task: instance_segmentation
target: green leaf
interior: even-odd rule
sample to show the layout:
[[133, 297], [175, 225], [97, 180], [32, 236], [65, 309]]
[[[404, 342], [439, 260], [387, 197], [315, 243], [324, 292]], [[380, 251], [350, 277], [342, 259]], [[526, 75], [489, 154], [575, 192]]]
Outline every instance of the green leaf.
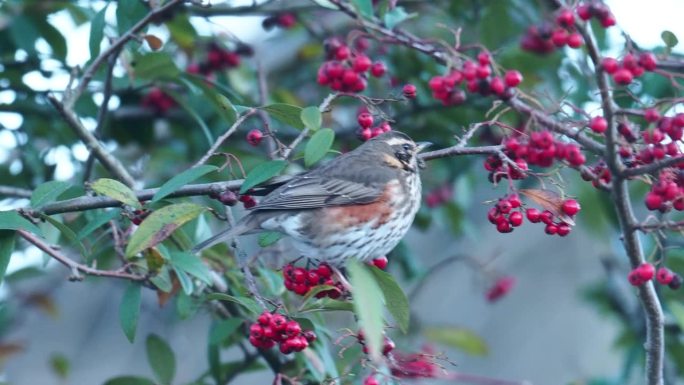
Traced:
[[373, 5], [371, 0], [353, 0], [351, 1], [354, 6], [361, 15], [370, 20], [373, 16]]
[[312, 131], [316, 131], [321, 127], [322, 121], [322, 115], [319, 108], [315, 106], [310, 106], [302, 109], [300, 114], [300, 118], [304, 125]]
[[144, 79], [175, 78], [179, 76], [181, 72], [174, 62], [169, 54], [165, 52], [153, 52], [138, 56], [133, 65], [136, 75], [140, 78]]
[[82, 256], [86, 256], [88, 254], [84, 246], [79, 239], [73, 230], [56, 219], [44, 214], [39, 213], [40, 217], [48, 222], [58, 229], [61, 234], [72, 244], [78, 248]]
[[142, 208], [142, 207], [135, 194], [129, 187], [116, 180], [105, 178], [101, 178], [91, 183], [90, 186], [96, 193], [107, 196], [122, 203], [138, 209]]
[[667, 307], [672, 314], [677, 324], [680, 328], [684, 330], [684, 305], [678, 302], [674, 301], [667, 301]]
[[258, 245], [263, 248], [271, 245], [275, 243], [283, 237], [283, 234], [282, 234], [278, 232], [265, 232], [261, 234], [260, 234], [258, 238]]
[[309, 167], [323, 158], [330, 149], [334, 141], [335, 133], [331, 128], [326, 128], [320, 130], [313, 134], [313, 135], [308, 142], [305, 148], [305, 152], [304, 157], [306, 166]]
[[200, 127], [209, 145], [213, 144], [214, 140], [211, 131], [201, 116], [197, 113], [195, 109], [186, 102], [182, 95], [179, 94], [170, 90], [166, 89], [165, 93], [173, 98], [175, 102], [185, 110], [197, 123]]
[[197, 39], [197, 32], [187, 16], [182, 14], [176, 14], [176, 17], [169, 21], [165, 21], [165, 25], [169, 31], [171, 39], [177, 43], [182, 49], [187, 51], [192, 50]]
[[270, 116], [282, 122], [283, 123], [296, 128], [301, 129], [305, 128], [304, 124], [302, 121], [301, 116], [302, 108], [297, 106], [288, 104], [280, 103], [277, 103], [266, 106], [260, 108], [268, 112]]
[[78, 231], [77, 236], [78, 239], [81, 240], [89, 235], [94, 231], [104, 225], [118, 217], [120, 214], [120, 209], [111, 209], [113, 210], [108, 210], [97, 213], [82, 229]]
[[67, 190], [71, 187], [71, 183], [60, 181], [50, 181], [42, 184], [37, 187], [33, 192], [30, 200], [32, 208], [38, 208], [46, 204], [55, 200]]
[[35, 55], [35, 42], [41, 35], [37, 28], [33, 18], [27, 16], [27, 14], [18, 13], [8, 19], [9, 24], [9, 28], [2, 28], [5, 35], [11, 37], [16, 46], [24, 50], [31, 55]]
[[352, 303], [345, 301], [341, 301], [328, 298], [323, 298], [317, 301], [309, 301], [303, 304], [304, 305], [301, 309], [300, 313], [322, 312], [325, 311], [354, 311], [355, 307]]
[[125, 255], [129, 258], [146, 249], [155, 246], [164, 240], [179, 227], [201, 214], [206, 208], [197, 204], [189, 203], [180, 203], [163, 207], [151, 213], [140, 225], [133, 235], [132, 235], [126, 248]]
[[488, 354], [488, 348], [483, 339], [473, 332], [464, 328], [446, 327], [431, 327], [424, 330], [423, 334], [427, 339], [453, 347], [473, 356], [484, 356]]
[[146, 378], [135, 376], [121, 376], [110, 379], [103, 385], [155, 385], [154, 381], [150, 380]]
[[224, 341], [238, 329], [243, 322], [240, 318], [231, 318], [224, 320], [218, 321], [213, 324], [210, 331], [209, 340], [209, 344], [215, 345], [220, 344]]
[[211, 102], [219, 116], [224, 120], [226, 124], [231, 125], [236, 121], [238, 113], [235, 107], [227, 97], [217, 91], [217, 89], [213, 87], [209, 87], [204, 79], [185, 73], [178, 78], [188, 86], [198, 88], [202, 91], [202, 95], [210, 102]]
[[287, 165], [287, 162], [283, 160], [274, 160], [268, 162], [262, 163], [253, 168], [248, 174], [240, 189], [240, 194], [243, 194], [253, 187], [268, 180], [283, 171]]
[[58, 353], [56, 353], [50, 356], [50, 366], [53, 371], [59, 378], [64, 379], [68, 377], [70, 370], [70, 365], [69, 361], [65, 355]]
[[395, 7], [384, 15], [384, 22], [386, 27], [391, 30], [392, 29], [399, 24], [404, 21], [411, 17], [417, 16], [414, 14], [407, 14], [402, 6]]
[[13, 252], [15, 243], [16, 235], [16, 231], [6, 230], [0, 230], [0, 282], [1, 284], [4, 277]]
[[201, 261], [199, 257], [187, 252], [170, 252], [170, 258], [171, 264], [176, 268], [181, 270], [191, 275], [208, 284], [212, 284], [210, 269]]
[[174, 354], [169, 345], [160, 337], [154, 334], [150, 334], [146, 340], [146, 349], [148, 361], [156, 377], [162, 385], [169, 385], [173, 380], [176, 370], [176, 362]]
[[102, 40], [104, 36], [105, 18], [105, 14], [109, 4], [108, 2], [93, 18], [91, 22], [89, 42], [90, 56], [92, 60], [99, 55], [100, 51], [100, 47]]
[[61, 61], [65, 61], [67, 53], [67, 48], [66, 41], [62, 33], [45, 19], [37, 20], [36, 26], [41, 35], [47, 42], [51, 49], [53, 56]]
[[662, 40], [668, 48], [672, 48], [678, 45], [678, 39], [674, 33], [668, 30], [666, 30], [661, 33], [661, 38]]
[[25, 230], [35, 234], [42, 235], [42, 231], [38, 227], [28, 220], [20, 215], [17, 211], [12, 210], [10, 211], [0, 211], [0, 230]]
[[172, 266], [178, 280], [184, 293], [189, 296], [193, 293], [193, 289], [194, 287], [193, 283], [191, 279], [186, 272], [180, 269], [176, 266]]
[[215, 293], [211, 293], [206, 296], [207, 301], [213, 300], [226, 301], [232, 302], [240, 305], [251, 312], [255, 315], [261, 313], [263, 309], [259, 305], [255, 300], [250, 298], [244, 297], [238, 297], [229, 295], [224, 293], [217, 292]]
[[346, 266], [349, 273], [354, 310], [359, 320], [359, 327], [363, 330], [369, 349], [370, 357], [377, 362], [381, 357], [384, 324], [383, 319], [383, 295], [380, 288], [368, 266], [354, 259], [350, 259]]
[[374, 276], [383, 293], [386, 307], [397, 323], [402, 332], [406, 333], [408, 330], [410, 319], [410, 309], [408, 300], [402, 289], [396, 281], [393, 276], [372, 265], [370, 269]]
[[150, 277], [150, 281], [160, 290], [165, 293], [169, 293], [173, 290], [173, 286], [169, 272], [168, 266], [163, 266], [160, 270], [154, 277]]
[[218, 169], [218, 167], [211, 165], [200, 165], [186, 170], [172, 178], [162, 185], [152, 198], [150, 202], [155, 202], [160, 200], [187, 184], [209, 173]]
[[146, 15], [148, 11], [147, 8], [141, 0], [119, 0], [116, 10], [117, 28], [120, 36], [125, 34], [128, 31], [141, 19]]
[[142, 286], [134, 282], [129, 282], [124, 292], [119, 309], [119, 314], [120, 324], [124, 333], [130, 342], [134, 342], [140, 310], [141, 300], [141, 294]]

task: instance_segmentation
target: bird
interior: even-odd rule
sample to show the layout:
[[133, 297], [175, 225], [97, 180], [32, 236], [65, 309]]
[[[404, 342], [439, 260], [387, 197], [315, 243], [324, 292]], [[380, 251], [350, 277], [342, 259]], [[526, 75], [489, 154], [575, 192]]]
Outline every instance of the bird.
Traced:
[[196, 245], [190, 252], [196, 253], [225, 240], [261, 231], [275, 231], [290, 237], [295, 248], [308, 260], [341, 268], [351, 257], [363, 262], [385, 256], [400, 242], [412, 224], [421, 202], [421, 182], [419, 172], [425, 165], [418, 155], [432, 143], [426, 142], [415, 142], [407, 135], [398, 131], [389, 131], [364, 142], [358, 147], [316, 168], [298, 175], [269, 193], [245, 216], [233, 226]]

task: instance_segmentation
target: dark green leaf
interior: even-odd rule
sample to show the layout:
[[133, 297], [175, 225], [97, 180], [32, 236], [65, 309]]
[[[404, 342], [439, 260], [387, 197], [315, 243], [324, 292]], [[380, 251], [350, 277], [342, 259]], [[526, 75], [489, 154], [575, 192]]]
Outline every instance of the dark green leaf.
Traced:
[[89, 235], [94, 231], [104, 225], [118, 217], [120, 214], [120, 209], [113, 209], [99, 212], [77, 233], [77, 238], [81, 240]]
[[235, 107], [227, 97], [217, 91], [216, 87], [209, 87], [205, 80], [188, 74], [184, 74], [179, 78], [188, 85], [201, 90], [202, 92], [202, 96], [206, 98], [210, 102], [211, 102], [217, 112], [227, 125], [231, 125], [237, 120], [237, 111]]
[[5, 230], [25, 230], [35, 234], [42, 235], [42, 231], [30, 221], [23, 217], [17, 212], [13, 210], [9, 211], [0, 211], [0, 229]]
[[52, 51], [53, 56], [63, 62], [65, 61], [67, 54], [67, 48], [66, 41], [64, 37], [57, 28], [56, 28], [45, 19], [40, 19], [36, 26], [39, 31], [50, 47]]
[[175, 78], [180, 75], [180, 71], [168, 53], [162, 52], [152, 52], [141, 56], [138, 56], [134, 64], [135, 73], [139, 78], [146, 79]]
[[176, 309], [180, 319], [187, 319], [197, 312], [199, 308], [199, 303], [190, 296], [184, 293], [185, 292], [180, 292], [176, 297]]
[[406, 333], [408, 330], [410, 319], [410, 309], [408, 299], [403, 291], [392, 275], [385, 272], [375, 266], [369, 268], [374, 275], [383, 293], [385, 304], [389, 312], [394, 318], [402, 332]]
[[132, 376], [121, 376], [110, 379], [103, 385], [155, 385], [154, 381], [142, 377]]
[[50, 181], [42, 184], [37, 187], [33, 192], [30, 199], [32, 208], [38, 208], [47, 203], [54, 201], [68, 189], [71, 187], [71, 183], [60, 181]]
[[316, 131], [321, 127], [322, 121], [322, 115], [318, 107], [314, 106], [310, 106], [301, 110], [300, 118], [304, 125], [312, 131]]
[[150, 278], [150, 281], [160, 290], [165, 293], [169, 293], [173, 290], [173, 286], [170, 275], [168, 267], [164, 265], [156, 275]]
[[473, 332], [467, 329], [452, 327], [432, 327], [424, 330], [424, 334], [427, 339], [453, 347], [454, 347], [468, 354], [476, 356], [485, 356], [488, 352], [487, 346], [483, 339]]
[[194, 286], [192, 281], [186, 272], [180, 269], [176, 266], [172, 266], [178, 280], [184, 293], [189, 296], [192, 294]]
[[140, 284], [133, 282], [129, 282], [124, 292], [120, 305], [119, 312], [120, 324], [124, 333], [130, 342], [134, 342], [140, 310], [141, 300], [141, 291], [142, 287]]
[[135, 194], [131, 189], [122, 183], [116, 180], [105, 178], [101, 178], [91, 183], [90, 186], [96, 193], [107, 196], [122, 203], [138, 209], [142, 208], [142, 207]]
[[383, 318], [383, 294], [368, 266], [354, 259], [350, 259], [346, 265], [350, 280], [354, 310], [359, 320], [359, 327], [363, 330], [371, 358], [375, 361], [381, 358], [384, 325]]
[[140, 20], [146, 15], [148, 11], [147, 8], [141, 0], [119, 0], [116, 10], [117, 28], [120, 36], [125, 34], [128, 31]]
[[277, 103], [262, 107], [262, 109], [268, 112], [270, 116], [282, 122], [283, 123], [296, 128], [301, 129], [305, 128], [304, 124], [301, 119], [301, 114], [302, 108], [297, 106], [281, 103]]
[[181, 47], [185, 50], [189, 50], [193, 49], [198, 35], [194, 27], [186, 15], [179, 13], [170, 21], [165, 22], [165, 25], [169, 31], [171, 39], [177, 43]]
[[171, 260], [171, 264], [175, 267], [191, 275], [208, 284], [212, 284], [211, 273], [208, 267], [201, 261], [199, 257], [187, 252], [170, 252]]
[[237, 330], [243, 322], [240, 318], [231, 318], [224, 320], [218, 321], [212, 324], [209, 337], [209, 344], [220, 344]]
[[11, 258], [12, 253], [14, 250], [15, 241], [16, 237], [16, 231], [6, 230], [0, 230], [0, 282], [1, 284], [5, 274], [6, 270]]
[[661, 33], [661, 38], [662, 40], [668, 48], [672, 48], [678, 45], [678, 39], [674, 33], [668, 30], [666, 30]]
[[369, 19], [373, 17], [373, 5], [371, 0], [352, 0], [352, 3], [360, 14], [366, 18]]
[[78, 238], [74, 231], [70, 228], [54, 218], [41, 213], [39, 213], [41, 218], [47, 221], [59, 230], [60, 232], [70, 243], [78, 248], [82, 256], [88, 255], [84, 246]]
[[305, 148], [305, 153], [304, 157], [306, 166], [309, 167], [323, 158], [330, 149], [334, 141], [335, 136], [335, 132], [329, 128], [319, 130], [315, 133], [308, 142]]
[[247, 176], [240, 189], [240, 194], [243, 194], [253, 187], [268, 180], [277, 175], [287, 167], [287, 162], [283, 160], [274, 160], [267, 162], [258, 165], [247, 174]]
[[218, 169], [216, 166], [210, 165], [201, 165], [188, 169], [175, 176], [162, 185], [152, 198], [150, 202], [155, 202], [160, 200], [187, 184], [209, 173]]
[[37, 28], [32, 18], [20, 13], [15, 15], [9, 20], [10, 24], [8, 30], [9, 30], [9, 34], [16, 46], [24, 50], [31, 55], [35, 55], [35, 42], [40, 37], [40, 33]]
[[164, 91], [175, 100], [174, 101], [186, 111], [197, 123], [200, 127], [209, 145], [213, 144], [214, 140], [211, 131], [207, 125], [204, 120], [196, 111], [193, 107], [186, 102], [183, 96], [175, 92], [168, 90]]
[[107, 3], [93, 18], [91, 22], [89, 42], [90, 56], [92, 60], [99, 55], [100, 51], [100, 47], [102, 40], [104, 36], [105, 18], [105, 14], [109, 3]]
[[276, 232], [265, 232], [261, 234], [260, 234], [258, 238], [258, 243], [260, 247], [266, 247], [271, 245], [275, 243], [283, 237], [284, 236], [280, 233]]
[[310, 301], [304, 304], [305, 306], [302, 307], [300, 313], [320, 312], [325, 311], [354, 311], [354, 306], [352, 303], [345, 301], [341, 301], [328, 298], [323, 298], [317, 301]]
[[148, 361], [156, 377], [162, 385], [169, 385], [173, 380], [176, 370], [176, 362], [174, 354], [169, 345], [160, 337], [154, 334], [150, 334], [147, 338], [146, 343], [146, 349]]
[[384, 20], [385, 26], [389, 29], [393, 29], [397, 25], [409, 18], [415, 16], [415, 14], [410, 15], [406, 13], [402, 6], [395, 7], [384, 15]]
[[169, 236], [179, 227], [201, 214], [206, 208], [197, 204], [189, 203], [180, 203], [163, 207], [153, 212], [141, 223], [139, 227], [131, 237], [127, 246], [125, 254], [129, 258], [146, 249], [157, 245]]
[[206, 300], [210, 300], [229, 301], [240, 305], [254, 314], [261, 314], [262, 310], [258, 303], [254, 299], [243, 297], [239, 297], [233, 296], [223, 293], [216, 292], [218, 293], [211, 293], [206, 296]]

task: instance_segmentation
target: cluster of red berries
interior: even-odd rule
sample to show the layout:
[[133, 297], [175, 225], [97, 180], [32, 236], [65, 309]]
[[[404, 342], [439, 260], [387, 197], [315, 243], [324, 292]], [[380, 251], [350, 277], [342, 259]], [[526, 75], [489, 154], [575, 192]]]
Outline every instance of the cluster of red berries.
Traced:
[[[385, 336], [384, 335], [383, 340], [382, 354], [386, 356], [395, 349], [396, 345], [389, 337]], [[365, 343], [365, 337], [363, 331], [360, 329], [356, 335], [357, 340], [362, 346], [362, 350], [365, 354], [369, 354], [369, 347]]]
[[275, 27], [280, 27], [284, 29], [289, 29], [295, 26], [297, 21], [296, 16], [292, 13], [282, 13], [276, 15], [265, 18], [262, 22], [262, 27], [267, 31]]
[[500, 276], [494, 283], [486, 292], [486, 299], [490, 302], [494, 302], [500, 299], [510, 292], [515, 285], [516, 281], [515, 277], [509, 276]]
[[601, 66], [605, 72], [611, 75], [616, 83], [622, 85], [628, 85], [636, 78], [638, 78], [643, 75], [645, 71], [653, 71], [656, 69], [657, 65], [656, 57], [652, 53], [646, 52], [640, 54], [638, 57], [630, 53], [626, 54], [621, 61], [608, 57], [603, 58], [601, 62]]
[[666, 267], [660, 267], [656, 272], [655, 268], [652, 264], [645, 262], [633, 269], [628, 275], [628, 281], [634, 286], [640, 286], [651, 280], [655, 277], [657, 282], [662, 285], [667, 285], [670, 289], [675, 290], [679, 289], [684, 281], [681, 275], [675, 273]]
[[249, 144], [256, 147], [260, 144], [264, 137], [264, 133], [261, 130], [257, 129], [251, 129], [247, 134], [246, 139]]
[[251, 195], [246, 194], [240, 195], [231, 190], [226, 190], [222, 192], [216, 192], [212, 191], [209, 195], [210, 198], [215, 199], [227, 206], [232, 206], [236, 205], [238, 201], [243, 203], [243, 208], [248, 209], [255, 207], [257, 203], [256, 199]]
[[459, 105], [465, 102], [467, 97], [465, 92], [460, 86], [465, 82], [465, 89], [469, 92], [474, 93], [478, 93], [484, 96], [494, 94], [503, 99], [508, 99], [513, 96], [514, 90], [523, 80], [522, 74], [516, 70], [510, 70], [506, 72], [503, 78], [496, 76], [492, 76], [491, 57], [488, 53], [483, 51], [478, 54], [477, 59], [477, 63], [470, 61], [465, 61], [460, 69], [454, 69], [450, 72], [442, 76], [434, 76], [429, 82], [429, 86], [435, 99], [439, 100], [445, 105]]
[[508, 233], [512, 232], [514, 228], [520, 226], [523, 221], [523, 215], [520, 210], [513, 210], [521, 207], [521, 200], [517, 194], [512, 194], [508, 196], [500, 199], [495, 206], [488, 211], [488, 220], [496, 226], [497, 230], [501, 233]]
[[176, 105], [175, 100], [170, 96], [162, 91], [160, 88], [154, 87], [143, 97], [142, 101], [142, 105], [149, 108], [153, 109], [157, 114], [163, 114]]
[[[521, 40], [521, 49], [538, 54], [547, 54], [565, 46], [572, 48], [580, 48], [584, 43], [582, 35], [577, 32], [575, 25], [575, 15], [571, 9], [563, 8], [557, 12], [553, 23], [546, 23], [540, 26], [530, 26]], [[581, 4], [575, 10], [579, 18], [586, 21], [594, 17], [598, 18], [602, 26], [605, 28], [615, 25], [616, 21], [611, 11], [603, 4], [598, 3], [596, 4]]]
[[645, 205], [650, 210], [658, 210], [663, 213], [668, 211], [673, 208], [678, 211], [684, 211], [684, 176], [679, 172], [675, 172], [669, 168], [660, 172], [659, 177], [652, 185], [650, 190], [645, 197]]
[[610, 171], [604, 162], [601, 161], [587, 168], [592, 174], [586, 173], [582, 169], [581, 175], [582, 179], [586, 181], [591, 182], [594, 188], [600, 188], [600, 184], [609, 184], [612, 179], [612, 175]]
[[[650, 123], [655, 123], [656, 127], [642, 131], [641, 136], [645, 145], [634, 155], [635, 165], [642, 164], [648, 164], [666, 157], [667, 156], [677, 156], [681, 154], [680, 148], [677, 142], [681, 140], [684, 133], [684, 114], [680, 113], [673, 117], [661, 117], [657, 110], [653, 109], [647, 109], [644, 113], [644, 118]], [[621, 155], [628, 158], [631, 153], [626, 149], [621, 149]], [[684, 163], [680, 163], [677, 167], [684, 168]]]
[[415, 85], [411, 84], [405, 84], [402, 89], [402, 94], [408, 99], [414, 99], [417, 95], [417, 89]]
[[377, 126], [373, 128], [374, 120], [372, 114], [366, 111], [362, 111], [357, 117], [357, 121], [360, 127], [357, 131], [357, 137], [362, 141], [366, 141], [377, 136], [381, 134], [392, 130], [390, 124], [386, 121], [384, 121]]
[[426, 194], [425, 198], [426, 206], [430, 208], [437, 207], [447, 202], [452, 199], [453, 193], [453, 188], [448, 184], [446, 184], [433, 190]]
[[282, 273], [284, 280], [284, 285], [287, 290], [302, 296], [306, 295], [313, 287], [323, 285], [332, 286], [333, 288], [329, 290], [322, 291], [316, 294], [316, 298], [328, 297], [334, 299], [338, 298], [346, 291], [341, 283], [335, 283], [332, 279], [332, 269], [326, 264], [321, 264], [317, 267], [311, 269], [307, 269], [302, 267], [296, 267], [289, 263], [283, 268]]
[[354, 50], [337, 38], [332, 38], [327, 41], [325, 45], [326, 57], [327, 61], [322, 64], [317, 73], [317, 82], [321, 85], [329, 86], [333, 91], [352, 92], [362, 92], [367, 86], [367, 79], [368, 73], [375, 77], [382, 77], [386, 71], [386, 67], [384, 63], [380, 61], [373, 62], [364, 52], [367, 47], [367, 44], [356, 44]]
[[132, 216], [130, 218], [131, 222], [136, 225], [140, 225], [145, 218], [150, 215], [152, 211], [148, 209], [137, 209], [132, 212]]
[[241, 62], [241, 56], [249, 56], [253, 55], [253, 50], [250, 46], [243, 43], [238, 44], [234, 51], [229, 50], [211, 42], [207, 51], [206, 60], [199, 63], [190, 63], [186, 69], [187, 73], [204, 75], [206, 76], [221, 70], [235, 68], [239, 66]]
[[572, 226], [567, 222], [571, 222], [575, 215], [580, 211], [581, 207], [579, 203], [573, 199], [566, 199], [561, 202], [559, 216], [548, 210], [541, 211], [535, 208], [528, 208], [525, 213], [528, 220], [532, 223], [541, 223], [545, 224], [545, 233], [549, 235], [558, 235], [562, 237], [566, 236], [571, 232]]
[[257, 318], [257, 322], [251, 325], [249, 329], [250, 334], [249, 340], [252, 345], [260, 349], [269, 349], [278, 344], [280, 352], [284, 354], [289, 354], [293, 352], [300, 352], [309, 346], [309, 344], [315, 341], [316, 337], [315, 333], [311, 330], [303, 331], [299, 323], [294, 320], [290, 320], [282, 314], [265, 311]]

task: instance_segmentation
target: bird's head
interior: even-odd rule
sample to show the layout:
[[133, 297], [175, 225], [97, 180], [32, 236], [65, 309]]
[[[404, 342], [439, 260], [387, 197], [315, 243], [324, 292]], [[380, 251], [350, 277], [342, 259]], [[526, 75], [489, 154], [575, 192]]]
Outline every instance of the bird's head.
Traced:
[[424, 162], [417, 156], [420, 152], [432, 144], [428, 142], [415, 142], [407, 135], [401, 132], [395, 131], [389, 131], [367, 141], [363, 146], [369, 150], [381, 155], [384, 162], [391, 167], [414, 173], [420, 168], [424, 168]]

